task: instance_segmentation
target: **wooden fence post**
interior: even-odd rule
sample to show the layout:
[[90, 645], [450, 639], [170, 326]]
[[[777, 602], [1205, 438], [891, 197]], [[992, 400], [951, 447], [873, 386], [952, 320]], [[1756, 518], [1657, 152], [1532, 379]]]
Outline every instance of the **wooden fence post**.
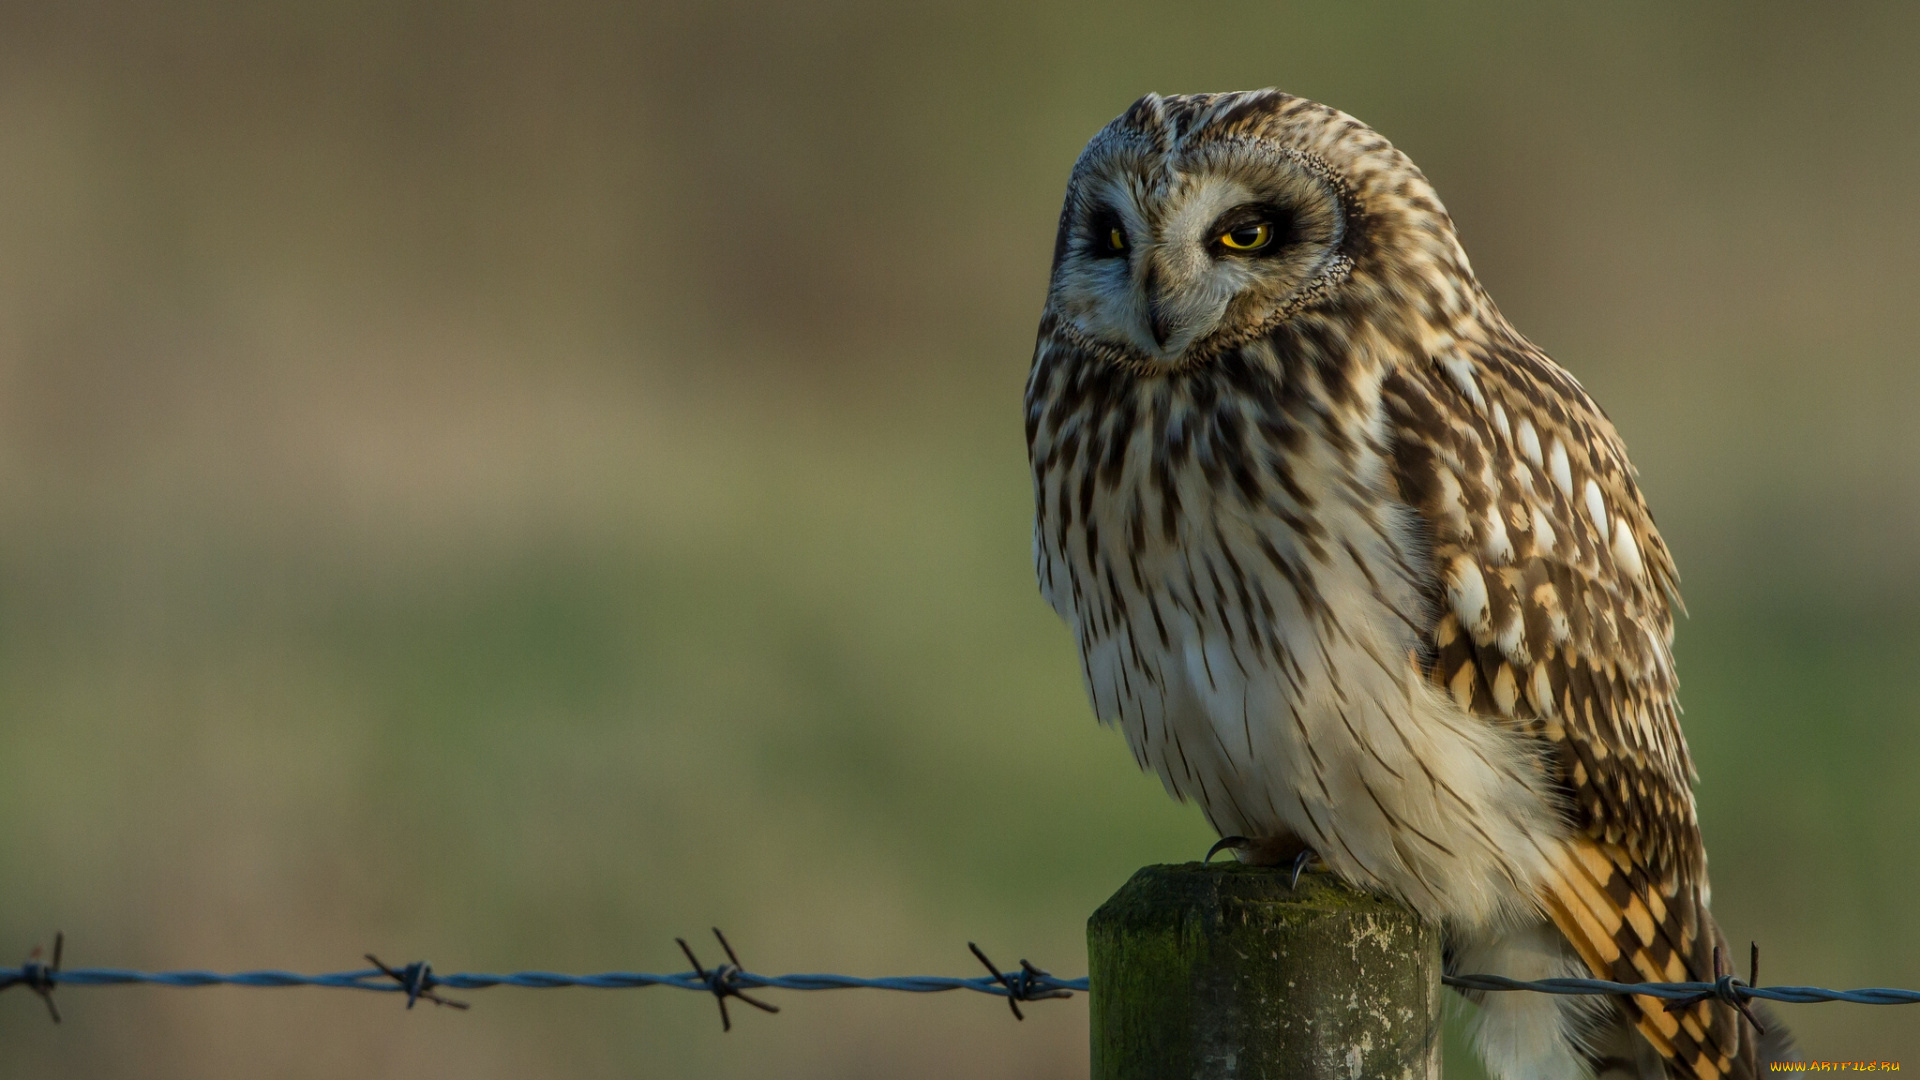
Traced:
[[1136, 873], [1088, 922], [1093, 1080], [1236, 1080], [1240, 1078], [1285, 1078], [1289, 1080], [1438, 1080], [1441, 1075], [1441, 952], [1438, 932], [1396, 903], [1349, 889], [1328, 874], [1303, 874], [1293, 890], [1290, 869], [1254, 868], [1230, 863], [1151, 866]]

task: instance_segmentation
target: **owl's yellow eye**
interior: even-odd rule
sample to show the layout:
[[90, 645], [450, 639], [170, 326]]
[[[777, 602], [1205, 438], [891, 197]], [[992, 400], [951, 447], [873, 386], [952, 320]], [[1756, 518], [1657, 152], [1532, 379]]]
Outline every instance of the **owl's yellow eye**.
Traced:
[[1246, 252], [1261, 250], [1272, 242], [1273, 232], [1271, 225], [1263, 222], [1243, 226], [1224, 232], [1216, 238], [1216, 242], [1228, 250]]
[[1093, 258], [1123, 260], [1130, 247], [1128, 235], [1119, 214], [1110, 209], [1102, 209], [1095, 212], [1087, 223], [1088, 235], [1088, 254]]

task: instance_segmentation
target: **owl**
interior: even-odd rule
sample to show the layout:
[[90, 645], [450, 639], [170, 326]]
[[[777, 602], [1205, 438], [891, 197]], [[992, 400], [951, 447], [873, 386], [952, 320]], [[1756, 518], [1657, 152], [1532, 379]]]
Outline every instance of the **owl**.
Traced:
[[[1394, 896], [1443, 929], [1450, 969], [1518, 978], [1595, 977], [1624, 981], [1711, 981], [1724, 938], [1709, 913], [1709, 888], [1670, 651], [1677, 576], [1616, 431], [1576, 380], [1510, 325], [1476, 279], [1449, 216], [1422, 171], [1367, 125], [1329, 106], [1271, 91], [1142, 98], [1091, 140], [1070, 175], [1024, 406], [1036, 511], [1034, 555], [1041, 592], [1074, 632], [1092, 706], [1177, 799], [1192, 800], [1242, 858], [1273, 863], [1309, 852], [1350, 884]], [[1669, 1013], [1657, 999], [1483, 994], [1473, 1043], [1496, 1077], [1752, 1078], [1788, 1047], [1716, 1001]]]

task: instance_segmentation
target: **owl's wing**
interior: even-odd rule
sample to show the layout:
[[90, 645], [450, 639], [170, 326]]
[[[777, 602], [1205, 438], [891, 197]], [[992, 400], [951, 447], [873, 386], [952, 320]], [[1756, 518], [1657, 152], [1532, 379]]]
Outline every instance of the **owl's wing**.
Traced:
[[[1424, 519], [1436, 581], [1430, 677], [1470, 712], [1519, 725], [1542, 740], [1573, 834], [1540, 898], [1544, 909], [1598, 977], [1620, 981], [1711, 981], [1719, 932], [1706, 911], [1705, 863], [1690, 786], [1693, 771], [1679, 726], [1670, 644], [1677, 582], [1670, 554], [1657, 532], [1613, 426], [1572, 377], [1515, 333], [1490, 343], [1461, 343], [1453, 354], [1403, 367], [1387, 379], [1384, 392], [1399, 494]], [[1727, 1076], [1743, 1052], [1735, 1011], [1716, 1002], [1669, 1014], [1658, 999], [1636, 996], [1637, 1026], [1682, 1077]]]

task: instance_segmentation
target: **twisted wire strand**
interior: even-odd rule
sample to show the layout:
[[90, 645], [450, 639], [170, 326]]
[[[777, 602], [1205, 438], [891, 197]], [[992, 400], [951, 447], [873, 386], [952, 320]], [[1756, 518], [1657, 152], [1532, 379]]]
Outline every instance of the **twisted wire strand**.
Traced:
[[[50, 973], [32, 964], [0, 969], [0, 989], [43, 981], [64, 986], [151, 985], [194, 987], [225, 985], [261, 988], [298, 986], [403, 993], [408, 989], [376, 968], [321, 974], [268, 970], [224, 973], [202, 970], [147, 972], [115, 968], [73, 968]], [[433, 974], [432, 984], [449, 989], [473, 990], [504, 986], [532, 989], [568, 988], [625, 989], [659, 986], [709, 993], [710, 982], [693, 971], [669, 974], [618, 971], [579, 975], [534, 970], [502, 974], [476, 973]], [[873, 989], [918, 993], [965, 990], [1002, 997], [1012, 994], [997, 977], [900, 976], [871, 978], [827, 973], [764, 975], [739, 970], [732, 975], [741, 988], [803, 991]], [[1524, 981], [1493, 975], [1448, 975], [1442, 981], [1456, 988], [1485, 991], [1522, 991], [1561, 995], [1640, 995], [1672, 1000], [1723, 993], [1721, 982], [1631, 983], [1567, 978]], [[1920, 991], [1892, 988], [1832, 989], [1792, 985], [1753, 987], [1734, 981], [1728, 989], [1738, 997], [1797, 1004], [1836, 1002], [1879, 1005], [1920, 1004]], [[1030, 977], [1030, 993], [1089, 990], [1089, 978]]]
[[571, 987], [621, 989], [662, 986], [708, 993], [715, 997], [724, 1031], [732, 1030], [727, 1000], [736, 1000], [768, 1013], [779, 1013], [779, 1007], [755, 998], [744, 991], [766, 988], [791, 990], [880, 989], [916, 993], [967, 990], [1006, 998], [1015, 1019], [1024, 1019], [1017, 1003], [1069, 997], [1089, 987], [1089, 979], [1060, 979], [1022, 959], [1018, 970], [1004, 971], [971, 942], [967, 945], [990, 974], [971, 978], [920, 976], [866, 978], [835, 974], [797, 974], [766, 976], [746, 971], [725, 935], [716, 926], [712, 931], [729, 962], [708, 968], [685, 939], [675, 940], [695, 970], [672, 974], [621, 972], [578, 975], [527, 970], [509, 974], [461, 973], [438, 975], [424, 959], [394, 968], [370, 953], [365, 956], [372, 968], [316, 975], [277, 970], [224, 973], [200, 970], [149, 972], [112, 968], [62, 969], [64, 934], [55, 934], [51, 963], [40, 963], [38, 947], [20, 967], [0, 970], [0, 991], [23, 985], [41, 998], [55, 1024], [62, 1020], [53, 993], [61, 985], [124, 985], [285, 987], [298, 986], [404, 993], [408, 1010], [421, 1001], [466, 1011], [470, 1004], [440, 996], [441, 989], [473, 990], [505, 985], [536, 989]]
[[[419, 999], [463, 1009], [466, 1005], [437, 997], [435, 989], [476, 990], [494, 987], [628, 989], [658, 986], [714, 994], [721, 1002], [724, 1023], [726, 997], [740, 998], [770, 1013], [778, 1009], [740, 994], [741, 990], [772, 989], [803, 991], [874, 989], [913, 993], [934, 993], [963, 990], [1007, 998], [1016, 1018], [1022, 1016], [1016, 1003], [1067, 997], [1090, 989], [1089, 978], [1061, 979], [1022, 960], [1019, 970], [1003, 971], [974, 944], [968, 945], [990, 974], [972, 977], [920, 976], [864, 977], [827, 973], [803, 973], [769, 976], [742, 970], [730, 945], [716, 927], [714, 932], [732, 962], [712, 970], [704, 969], [684, 941], [679, 942], [697, 970], [670, 974], [618, 972], [576, 975], [544, 971], [436, 974], [424, 960], [395, 969], [369, 956], [376, 967], [315, 975], [276, 970], [224, 973], [202, 970], [150, 972], [116, 968], [61, 968], [63, 934], [56, 937], [51, 964], [32, 959], [14, 968], [0, 968], [0, 991], [20, 984], [42, 997], [56, 1022], [60, 1019], [51, 994], [57, 986], [158, 985], [187, 988], [221, 985], [262, 988], [303, 986], [406, 994], [409, 1008]], [[1560, 978], [1528, 981], [1487, 974], [1442, 976], [1444, 984], [1465, 990], [1502, 992], [1517, 991], [1562, 995], [1641, 995], [1679, 1003], [1715, 998], [1740, 1006], [1752, 999], [1798, 1004], [1836, 1002], [1879, 1005], [1920, 1004], [1920, 991], [1892, 988], [1841, 990], [1803, 986], [1753, 986], [1727, 973], [1710, 982], [1625, 983], [1594, 979]]]
[[[201, 970], [150, 972], [113, 968], [74, 968], [48, 973], [33, 964], [0, 969], [0, 991], [12, 985], [32, 985], [43, 979], [52, 985], [95, 986], [136, 984], [187, 987], [226, 985], [261, 988], [300, 986], [405, 993], [407, 988], [377, 968], [313, 975], [277, 970], [224, 973]], [[619, 989], [662, 986], [710, 993], [710, 981], [695, 972], [659, 974], [620, 971], [581, 975], [539, 971], [524, 971], [505, 974], [470, 973], [432, 974], [431, 984], [441, 988], [471, 990], [503, 986], [537, 989], [573, 987]], [[808, 991], [848, 989], [875, 989], [920, 993], [968, 990], [1005, 998], [1012, 994], [997, 977], [900, 976], [867, 978], [837, 974], [802, 973], [771, 976], [739, 971], [731, 975], [740, 987]], [[1057, 991], [1087, 991], [1088, 978], [1066, 979], [1048, 976], [1028, 978], [1029, 995]]]

